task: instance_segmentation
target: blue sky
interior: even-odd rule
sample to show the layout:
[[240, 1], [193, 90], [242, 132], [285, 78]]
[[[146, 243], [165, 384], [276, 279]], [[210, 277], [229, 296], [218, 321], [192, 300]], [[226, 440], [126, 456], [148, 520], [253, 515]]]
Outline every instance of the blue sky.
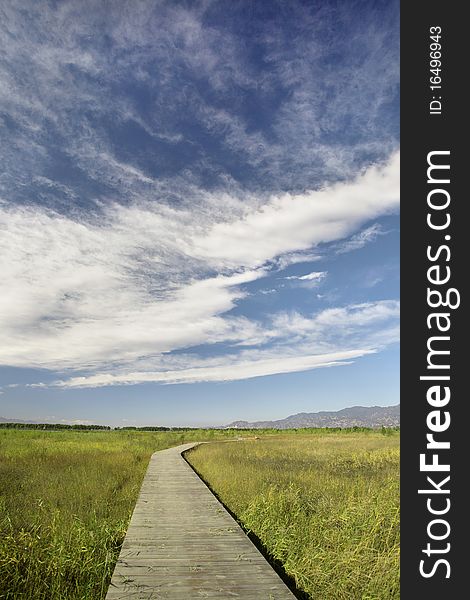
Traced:
[[113, 424], [210, 425], [232, 421], [280, 418], [301, 411], [334, 410], [353, 405], [388, 405], [398, 403], [399, 265], [399, 2], [204, 1], [202, 2], [5, 2], [0, 10], [0, 272], [0, 416]]

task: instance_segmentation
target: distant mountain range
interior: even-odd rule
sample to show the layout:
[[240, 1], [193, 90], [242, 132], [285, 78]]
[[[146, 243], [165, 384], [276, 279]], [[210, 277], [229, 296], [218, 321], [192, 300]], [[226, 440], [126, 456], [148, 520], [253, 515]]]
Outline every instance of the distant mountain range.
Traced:
[[[283, 429], [317, 427], [338, 427], [345, 428], [357, 426], [374, 428], [383, 426], [391, 427], [400, 425], [400, 404], [394, 406], [384, 407], [377, 406], [369, 407], [356, 406], [336, 411], [327, 411], [308, 413], [299, 413], [280, 420], [250, 422], [246, 421], [235, 421], [223, 427], [228, 428], [244, 428], [255, 429], [268, 428]], [[0, 423], [17, 423], [28, 424], [45, 423], [49, 421], [15, 419], [0, 417]]]
[[251, 422], [243, 421], [235, 421], [226, 426], [228, 428], [252, 428], [256, 429], [267, 428], [283, 429], [317, 427], [338, 427], [345, 428], [357, 426], [362, 427], [371, 427], [371, 428], [384, 426], [389, 427], [400, 425], [400, 404], [393, 406], [385, 407], [376, 406], [370, 407], [355, 406], [337, 411], [326, 411], [310, 413], [299, 413], [280, 420]]

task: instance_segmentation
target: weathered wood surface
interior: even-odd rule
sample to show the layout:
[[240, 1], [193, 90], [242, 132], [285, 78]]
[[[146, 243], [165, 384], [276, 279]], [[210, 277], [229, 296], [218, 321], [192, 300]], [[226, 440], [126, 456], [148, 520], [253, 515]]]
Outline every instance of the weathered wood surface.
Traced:
[[107, 595], [105, 600], [164, 600], [189, 600], [206, 598], [252, 600], [294, 600], [295, 597], [235, 521], [181, 456], [182, 452], [197, 444], [186, 444], [177, 447], [157, 452], [151, 458]]

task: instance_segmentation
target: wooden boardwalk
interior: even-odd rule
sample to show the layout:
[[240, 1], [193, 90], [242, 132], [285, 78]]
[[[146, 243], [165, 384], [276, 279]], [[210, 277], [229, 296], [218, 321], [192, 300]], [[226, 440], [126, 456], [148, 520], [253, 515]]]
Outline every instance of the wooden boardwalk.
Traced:
[[157, 452], [152, 456], [105, 600], [158, 600], [162, 599], [187, 600], [210, 598], [221, 600], [236, 598], [243, 600], [294, 600], [295, 597], [235, 521], [181, 456], [182, 452], [197, 444], [188, 444]]

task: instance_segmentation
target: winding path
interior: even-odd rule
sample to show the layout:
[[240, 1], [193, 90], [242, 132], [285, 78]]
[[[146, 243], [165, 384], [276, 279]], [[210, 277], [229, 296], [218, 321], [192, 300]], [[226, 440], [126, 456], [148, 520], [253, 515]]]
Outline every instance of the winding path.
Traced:
[[252, 600], [294, 600], [295, 597], [236, 522], [182, 457], [183, 452], [198, 444], [183, 445], [154, 453], [151, 458], [110, 585], [106, 600], [190, 600], [206, 598]]

